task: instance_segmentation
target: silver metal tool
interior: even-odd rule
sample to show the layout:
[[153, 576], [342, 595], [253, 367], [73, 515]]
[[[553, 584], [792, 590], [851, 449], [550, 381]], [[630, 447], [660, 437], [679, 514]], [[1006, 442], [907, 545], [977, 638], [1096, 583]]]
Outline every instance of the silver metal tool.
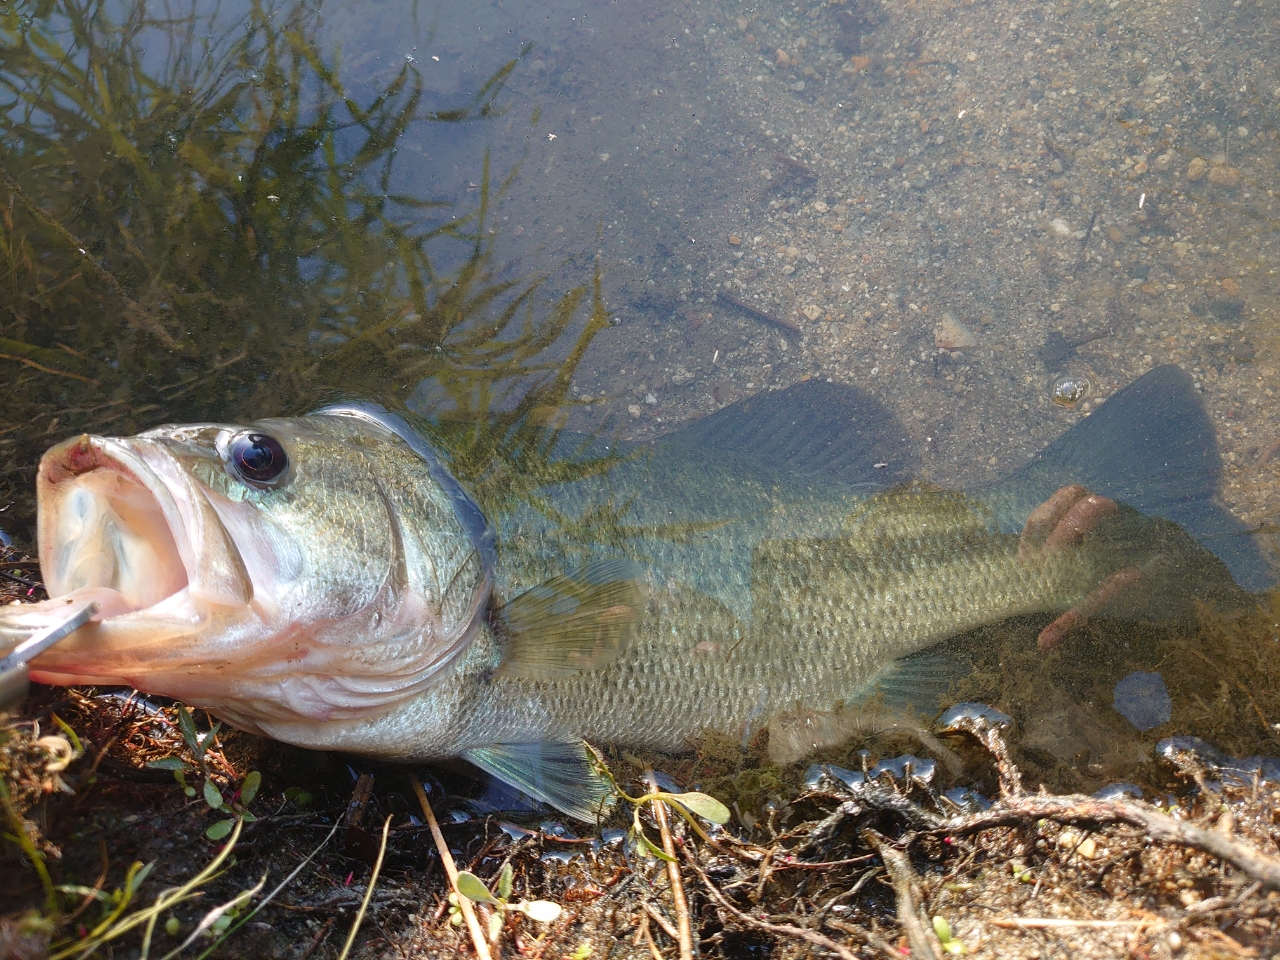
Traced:
[[98, 609], [97, 603], [88, 602], [80, 606], [72, 608], [68, 617], [60, 622], [37, 631], [0, 659], [0, 711], [8, 711], [20, 704], [26, 695], [29, 683], [29, 661], [42, 652], [68, 636], [91, 620]]

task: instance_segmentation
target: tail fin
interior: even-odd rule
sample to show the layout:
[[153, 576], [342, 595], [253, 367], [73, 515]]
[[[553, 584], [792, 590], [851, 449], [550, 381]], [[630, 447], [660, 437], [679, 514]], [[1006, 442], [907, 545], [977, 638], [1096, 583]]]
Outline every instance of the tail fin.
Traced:
[[1027, 465], [998, 486], [992, 494], [1003, 526], [1012, 531], [1020, 528], [1030, 510], [1063, 484], [1079, 483], [1100, 494], [1132, 506], [1148, 516], [1162, 517], [1178, 524], [1221, 559], [1239, 585], [1253, 591], [1267, 588], [1274, 579], [1245, 524], [1228, 512], [1216, 499], [1223, 466], [1214, 429], [1202, 406], [1191, 377], [1176, 365], [1163, 365], [1152, 370], [1104, 402], [1099, 409], [1049, 446]]

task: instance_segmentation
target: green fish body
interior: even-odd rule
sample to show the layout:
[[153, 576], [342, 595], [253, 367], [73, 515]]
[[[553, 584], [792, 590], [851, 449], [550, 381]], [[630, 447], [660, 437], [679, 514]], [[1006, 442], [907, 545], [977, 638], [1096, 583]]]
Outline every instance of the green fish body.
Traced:
[[[100, 618], [36, 659], [32, 676], [50, 682], [120, 682], [208, 709], [242, 728], [300, 745], [407, 761], [459, 756], [577, 817], [589, 818], [605, 796], [582, 741], [679, 751], [708, 729], [747, 736], [764, 726], [795, 753], [828, 742], [841, 711], [877, 689], [910, 689], [926, 661], [909, 659], [952, 636], [1011, 616], [1067, 610], [1118, 570], [1141, 570], [1145, 588], [1129, 614], [1166, 613], [1198, 596], [1227, 596], [1237, 590], [1225, 566], [1178, 527], [1134, 508], [1186, 521], [1203, 538], [1239, 533], [1212, 500], [1217, 451], [1184, 373], [1163, 367], [1116, 397], [1000, 488], [969, 495], [899, 481], [909, 467], [895, 431], [866, 421], [884, 416], [849, 388], [809, 384], [731, 407], [653, 445], [613, 445], [548, 438], [564, 450], [545, 475], [477, 484], [474, 497], [427, 440], [398, 416], [360, 405], [251, 424], [166, 427], [126, 440], [77, 437], [48, 452], [40, 471], [40, 551], [52, 600], [7, 614], [0, 628], [16, 635], [53, 616], [48, 605], [76, 598], [99, 601]], [[1132, 504], [1064, 550], [1026, 541], [1020, 526], [1034, 505], [1067, 482], [1082, 482]], [[1119, 448], [1127, 452], [1119, 471], [1105, 464]], [[555, 464], [593, 464], [576, 472]]]

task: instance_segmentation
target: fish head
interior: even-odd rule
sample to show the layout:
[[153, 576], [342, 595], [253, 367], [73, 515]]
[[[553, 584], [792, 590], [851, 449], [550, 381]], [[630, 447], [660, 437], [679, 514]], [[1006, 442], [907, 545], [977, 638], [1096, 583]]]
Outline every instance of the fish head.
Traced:
[[485, 619], [493, 577], [492, 536], [481, 513], [426, 443], [403, 419], [373, 406], [332, 407], [311, 416], [249, 423], [164, 426], [131, 438], [76, 436], [47, 451], [37, 479], [39, 556], [52, 605], [78, 599], [97, 601], [96, 619], [32, 661], [32, 678], [47, 683], [122, 683], [206, 708], [251, 731], [376, 716], [429, 687], [464, 650]]

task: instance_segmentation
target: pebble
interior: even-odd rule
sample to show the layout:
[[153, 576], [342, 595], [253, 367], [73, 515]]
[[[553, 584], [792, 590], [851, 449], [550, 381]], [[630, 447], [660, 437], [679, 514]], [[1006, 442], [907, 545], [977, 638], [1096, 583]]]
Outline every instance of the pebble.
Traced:
[[1233, 188], [1239, 185], [1241, 181], [1241, 174], [1236, 168], [1226, 165], [1212, 167], [1208, 172], [1208, 179], [1211, 183], [1228, 188]]
[[965, 324], [948, 312], [943, 314], [935, 330], [934, 339], [935, 346], [941, 349], [954, 350], [960, 350], [975, 347], [978, 342], [977, 338]]
[[1190, 181], [1194, 182], [1203, 178], [1208, 171], [1208, 164], [1203, 158], [1197, 157], [1191, 160], [1186, 171], [1186, 178]]
[[802, 308], [802, 312], [807, 319], [814, 322], [818, 321], [823, 316], [823, 312], [822, 308], [814, 304], [809, 304]]
[[1069, 237], [1073, 235], [1074, 229], [1069, 222], [1061, 218], [1055, 218], [1049, 222], [1049, 229], [1054, 235], [1062, 237]]

